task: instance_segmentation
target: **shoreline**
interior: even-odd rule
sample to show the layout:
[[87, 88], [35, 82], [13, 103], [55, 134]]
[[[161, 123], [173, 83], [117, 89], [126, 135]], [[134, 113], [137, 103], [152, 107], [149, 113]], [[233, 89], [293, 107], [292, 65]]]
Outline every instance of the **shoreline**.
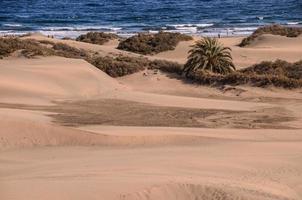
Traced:
[[208, 37], [216, 37], [220, 34], [221, 37], [242, 37], [249, 36], [252, 32], [261, 26], [252, 28], [248, 27], [236, 30], [236, 28], [218, 28], [202, 29], [202, 31], [190, 31], [190, 27], [186, 30], [185, 28], [178, 30], [148, 30], [126, 31], [122, 31], [104, 30], [98, 29], [76, 30], [34, 30], [26, 31], [4, 30], [0, 30], [0, 37], [7, 36], [22, 36], [30, 34], [34, 34], [38, 33], [44, 35], [48, 35], [53, 36], [58, 39], [61, 39], [66, 37], [74, 39], [80, 35], [85, 34], [89, 32], [100, 32], [117, 34], [119, 36], [123, 38], [127, 38], [140, 33], [147, 33], [154, 34], [160, 31], [178, 33], [184, 34], [196, 37], [200, 36], [201, 37], [207, 36]]
[[7, 28], [3, 29], [2, 30], [0, 26], [0, 36], [20, 36], [30, 34], [39, 33], [45, 35], [50, 35], [56, 38], [61, 39], [65, 37], [68, 37], [73, 39], [77, 37], [82, 34], [85, 34], [89, 32], [97, 32], [112, 33], [124, 38], [130, 37], [139, 33], [157, 33], [160, 31], [169, 32], [180, 33], [193, 36], [204, 36], [213, 37], [218, 36], [219, 33], [221, 37], [245, 37], [250, 35], [256, 30], [261, 27], [274, 24], [281, 25], [287, 27], [302, 27], [302, 24], [298, 23], [299, 24], [287, 22], [287, 24], [277, 23], [245, 25], [232, 26], [220, 27], [216, 25], [212, 24], [181, 24], [161, 26], [154, 28], [148, 26], [139, 28], [128, 27], [100, 26], [72, 26], [60, 27], [62, 26], [54, 27], [43, 27], [35, 29], [29, 28], [28, 30], [20, 24], [15, 25], [11, 24], [11, 29]]

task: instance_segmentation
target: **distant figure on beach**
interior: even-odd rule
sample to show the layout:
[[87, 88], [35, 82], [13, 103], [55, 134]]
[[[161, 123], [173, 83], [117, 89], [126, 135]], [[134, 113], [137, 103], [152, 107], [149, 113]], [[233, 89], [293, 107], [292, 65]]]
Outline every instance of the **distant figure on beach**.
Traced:
[[221, 38], [220, 32], [218, 35], [218, 38]]

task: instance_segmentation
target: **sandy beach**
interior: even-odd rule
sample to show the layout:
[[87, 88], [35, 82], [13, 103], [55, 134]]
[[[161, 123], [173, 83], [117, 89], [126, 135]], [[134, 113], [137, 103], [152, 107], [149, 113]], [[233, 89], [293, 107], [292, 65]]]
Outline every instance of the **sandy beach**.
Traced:
[[[247, 85], [221, 88], [211, 87], [188, 83], [161, 71], [146, 70], [118, 78], [113, 78], [82, 59], [63, 58], [55, 56], [27, 58], [13, 54], [0, 60], [0, 199], [7, 200], [71, 200], [216, 200], [302, 200], [302, 90], [271, 87], [261, 88]], [[280, 36], [265, 34], [248, 46], [243, 48], [238, 46], [243, 37], [220, 38], [220, 42], [231, 48], [235, 65], [240, 69], [245, 68], [262, 61], [272, 61], [280, 59], [293, 63], [302, 59], [302, 37], [291, 38]], [[103, 45], [90, 44], [71, 40], [62, 40], [50, 38], [39, 34], [34, 34], [21, 38], [42, 41], [61, 42], [77, 48], [95, 52], [102, 56], [115, 55], [139, 56], [139, 55], [116, 49], [119, 40], [113, 40]], [[191, 46], [201, 37], [196, 37], [191, 41], [180, 42], [175, 50], [169, 51], [146, 57], [151, 60], [162, 59], [185, 64]]]

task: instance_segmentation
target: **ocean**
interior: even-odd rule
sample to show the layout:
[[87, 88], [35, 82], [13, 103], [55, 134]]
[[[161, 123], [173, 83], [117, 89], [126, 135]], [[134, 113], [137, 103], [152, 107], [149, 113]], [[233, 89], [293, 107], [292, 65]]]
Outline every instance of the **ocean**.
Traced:
[[183, 0], [179, 1], [165, 0], [0, 0], [0, 35], [15, 34], [24, 34], [30, 32], [40, 32], [47, 35], [53, 35], [56, 37], [75, 37], [83, 33], [90, 31], [100, 31], [116, 33], [122, 36], [128, 36], [142, 31], [155, 32], [162, 30], [167, 31], [178, 32], [195, 35], [217, 35], [217, 34], [233, 36], [249, 34], [260, 26], [276, 23], [280, 24], [296, 26], [302, 26], [302, 0], [195, 0]]

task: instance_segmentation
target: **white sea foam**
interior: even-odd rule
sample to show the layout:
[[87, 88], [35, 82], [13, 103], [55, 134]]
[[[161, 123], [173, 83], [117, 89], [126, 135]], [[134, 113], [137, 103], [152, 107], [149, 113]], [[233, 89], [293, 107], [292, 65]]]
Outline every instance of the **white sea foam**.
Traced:
[[100, 31], [108, 33], [119, 33], [117, 32], [123, 29], [119, 27], [101, 26], [67, 26], [65, 27], [47, 27], [43, 28], [40, 30], [38, 32], [44, 35], [51, 35], [57, 38], [62, 38], [66, 37], [75, 38], [82, 34], [85, 34], [90, 31]]
[[21, 27], [24, 25], [20, 24], [6, 23], [7, 24], [3, 24], [3, 26], [10, 27]]
[[23, 32], [19, 31], [17, 32], [15, 31], [0, 31], [0, 36], [19, 36], [24, 35], [28, 33], [30, 32], [25, 32], [21, 31]]
[[54, 36], [56, 38], [62, 38], [66, 37], [71, 38], [75, 38], [82, 34], [84, 34], [88, 32], [89, 31], [68, 31], [58, 30], [56, 31], [37, 31], [40, 33], [44, 35], [45, 35], [49, 36], [47, 35]]
[[201, 23], [199, 24], [176, 24], [168, 25], [168, 26], [176, 28], [176, 29], [181, 28], [195, 27], [199, 28], [208, 27], [214, 26], [214, 24], [210, 23]]
[[158, 32], [160, 31], [149, 30], [148, 32], [152, 34], [160, 33]]
[[169, 32], [177, 32], [185, 34], [198, 34], [199, 29], [202, 29], [207, 28], [213, 26], [214, 26], [214, 24], [206, 23], [202, 23], [198, 24], [176, 24], [168, 25], [166, 26], [172, 28], [172, 30], [166, 30]]
[[299, 25], [301, 23], [299, 22], [287, 22], [287, 25]]
[[236, 27], [234, 28], [230, 28], [233, 29], [235, 31], [253, 31], [257, 29], [259, 27]]
[[[166, 26], [166, 29], [160, 29], [166, 32], [176, 32], [184, 34], [195, 35], [209, 36], [214, 37], [223, 36], [223, 37], [227, 36], [231, 37], [232, 36], [245, 36], [250, 34], [258, 28], [253, 26], [249, 27], [234, 27], [216, 28], [212, 27], [212, 24], [178, 24], [171, 26], [173, 25]], [[85, 34], [90, 31], [98, 31], [117, 34], [122, 37], [130, 37], [142, 31], [139, 29], [127, 30], [127, 28], [123, 29], [119, 27], [101, 26], [77, 26], [71, 27], [68, 26], [64, 27], [47, 27], [35, 31], [45, 35], [49, 35], [53, 36], [57, 38], [65, 38], [63, 37], [75, 38], [82, 34]], [[20, 35], [25, 34], [29, 32], [23, 32], [11, 30], [12, 31], [4, 31], [0, 32], [0, 35]], [[150, 33], [158, 33], [158, 30], [154, 30], [144, 30]]]
[[65, 27], [46, 27], [41, 29], [44, 31], [91, 31], [95, 30], [95, 31], [99, 30], [106, 31], [117, 31], [123, 29], [119, 27], [102, 26], [67, 26]]
[[174, 24], [166, 26], [169, 27], [173, 27], [174, 29], [183, 31], [191, 33], [196, 33], [198, 29], [203, 28], [205, 28], [210, 27], [215, 25], [213, 24]]

